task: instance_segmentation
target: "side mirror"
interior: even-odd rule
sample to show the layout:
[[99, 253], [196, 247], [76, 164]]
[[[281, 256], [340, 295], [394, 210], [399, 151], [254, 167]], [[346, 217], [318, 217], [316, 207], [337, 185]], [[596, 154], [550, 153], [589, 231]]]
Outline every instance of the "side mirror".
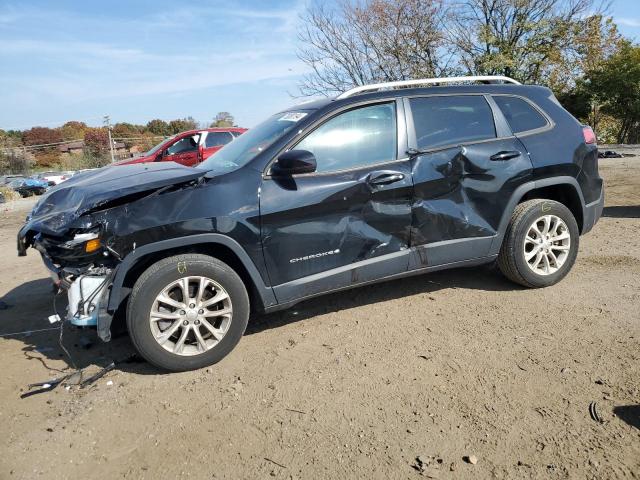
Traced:
[[161, 152], [155, 157], [154, 161], [162, 161], [163, 155], [163, 153]]
[[271, 168], [271, 174], [275, 176], [288, 176], [296, 174], [312, 173], [316, 171], [317, 167], [317, 163], [315, 157], [311, 152], [304, 150], [291, 150], [281, 154]]

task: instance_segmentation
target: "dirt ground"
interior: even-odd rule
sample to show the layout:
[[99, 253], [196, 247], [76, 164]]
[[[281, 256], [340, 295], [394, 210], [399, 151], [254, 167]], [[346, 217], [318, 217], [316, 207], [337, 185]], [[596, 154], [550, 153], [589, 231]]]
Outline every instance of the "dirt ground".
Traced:
[[[640, 478], [640, 157], [600, 161], [607, 188], [605, 215], [591, 233], [581, 239], [579, 259], [570, 275], [560, 284], [543, 290], [525, 290], [508, 282], [493, 268], [458, 269], [366, 287], [305, 302], [288, 311], [258, 318], [233, 352], [215, 367], [182, 374], [162, 374], [142, 362], [123, 362], [88, 389], [64, 388], [22, 399], [27, 384], [54, 378], [69, 368], [54, 331], [0, 337], [0, 479], [227, 478], [463, 478]], [[33, 201], [27, 200], [2, 209], [0, 231], [0, 297], [11, 307], [0, 311], [0, 334], [48, 328], [53, 301], [49, 279], [35, 250], [25, 258], [15, 256], [15, 235]], [[103, 345], [91, 331], [67, 329], [63, 340], [77, 366], [92, 372], [114, 360], [124, 360], [134, 351], [125, 335]], [[593, 420], [588, 409], [594, 401], [603, 424]], [[465, 456], [476, 456], [474, 465]]]

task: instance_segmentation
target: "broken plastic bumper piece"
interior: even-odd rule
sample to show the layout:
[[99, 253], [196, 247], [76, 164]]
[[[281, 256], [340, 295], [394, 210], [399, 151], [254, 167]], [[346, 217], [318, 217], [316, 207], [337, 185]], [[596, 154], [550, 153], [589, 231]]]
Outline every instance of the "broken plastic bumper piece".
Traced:
[[74, 325], [79, 326], [97, 326], [99, 309], [105, 293], [108, 289], [108, 275], [81, 275], [72, 282], [67, 292], [69, 304], [68, 309], [67, 320]]

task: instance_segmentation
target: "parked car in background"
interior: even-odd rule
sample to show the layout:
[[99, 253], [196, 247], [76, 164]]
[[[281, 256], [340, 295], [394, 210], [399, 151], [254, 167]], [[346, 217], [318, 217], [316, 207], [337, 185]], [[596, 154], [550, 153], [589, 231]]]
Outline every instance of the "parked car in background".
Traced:
[[187, 166], [195, 166], [208, 158], [246, 130], [245, 128], [214, 128], [198, 130], [194, 130], [183, 132], [166, 139], [148, 151], [137, 157], [116, 162], [115, 165], [122, 165], [151, 162], [166, 161], [172, 161]]
[[24, 175], [17, 174], [13, 175], [8, 175], [0, 177], [0, 185], [7, 185], [13, 181], [19, 179], [21, 179], [28, 178]]
[[21, 179], [16, 179], [10, 182], [8, 186], [18, 193], [23, 197], [28, 197], [34, 195], [41, 195], [45, 193], [49, 185], [44, 181], [34, 179], [30, 178], [19, 178]]
[[62, 182], [72, 177], [74, 172], [62, 172], [50, 171], [36, 174], [32, 178], [46, 181], [49, 186], [57, 185]]

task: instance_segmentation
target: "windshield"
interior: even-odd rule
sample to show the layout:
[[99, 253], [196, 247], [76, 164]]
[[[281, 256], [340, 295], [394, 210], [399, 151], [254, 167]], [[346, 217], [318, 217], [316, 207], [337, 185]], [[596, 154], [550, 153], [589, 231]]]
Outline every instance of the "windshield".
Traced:
[[144, 156], [148, 156], [152, 155], [162, 148], [161, 147], [168, 141], [176, 137], [178, 135], [176, 134], [163, 140], [158, 144], [152, 148], [148, 151], [143, 153], [142, 155]]
[[198, 168], [215, 171], [217, 173], [230, 172], [246, 164], [290, 130], [310, 112], [307, 111], [298, 111], [281, 113], [273, 116], [235, 139], [198, 166]]

